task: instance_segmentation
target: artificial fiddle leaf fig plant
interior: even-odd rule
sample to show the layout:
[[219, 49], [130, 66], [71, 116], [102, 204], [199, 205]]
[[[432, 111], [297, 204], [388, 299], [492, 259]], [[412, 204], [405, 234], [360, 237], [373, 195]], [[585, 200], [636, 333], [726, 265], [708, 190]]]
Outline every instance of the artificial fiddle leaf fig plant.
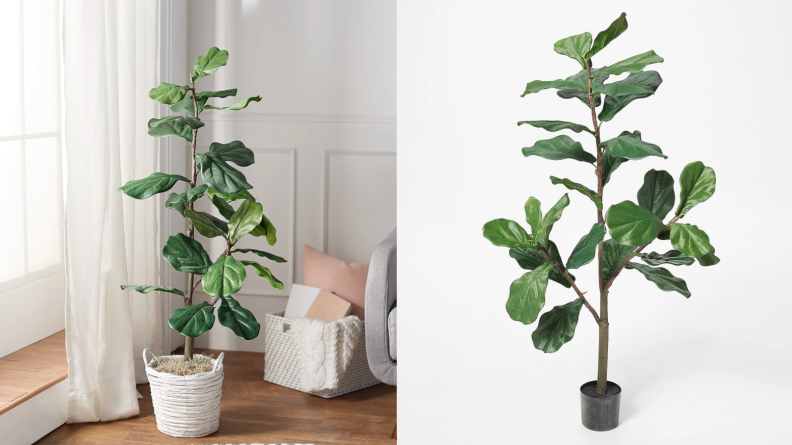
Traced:
[[[277, 242], [277, 231], [264, 212], [264, 208], [248, 190], [252, 189], [244, 174], [231, 164], [246, 168], [254, 163], [254, 153], [239, 140], [226, 143], [212, 142], [207, 152], [197, 152], [198, 131], [205, 124], [198, 118], [204, 109], [237, 111], [261, 100], [260, 96], [249, 97], [224, 108], [208, 104], [209, 99], [236, 96], [237, 89], [217, 91], [198, 91], [194, 82], [226, 66], [229, 52], [213, 47], [197, 58], [188, 85], [176, 85], [163, 82], [149, 92], [149, 97], [157, 102], [170, 105], [173, 112], [186, 114], [151, 119], [148, 124], [148, 134], [155, 137], [177, 136], [190, 142], [192, 165], [189, 178], [179, 175], [156, 172], [146, 178], [130, 181], [118, 190], [135, 199], [144, 199], [169, 190], [180, 181], [188, 183], [190, 188], [182, 194], [171, 193], [164, 206], [177, 212], [187, 220], [186, 234], [178, 233], [170, 236], [162, 250], [163, 256], [175, 270], [188, 274], [186, 290], [154, 285], [123, 285], [123, 289], [146, 293], [158, 290], [183, 296], [186, 306], [175, 311], [169, 319], [170, 326], [185, 336], [185, 360], [193, 359], [194, 339], [213, 327], [215, 320], [215, 305], [220, 324], [230, 329], [240, 337], [251, 341], [259, 335], [260, 325], [252, 313], [240, 305], [232, 296], [240, 291], [247, 276], [245, 266], [252, 267], [256, 274], [267, 279], [272, 287], [283, 290], [283, 284], [264, 266], [255, 261], [236, 259], [234, 253], [252, 253], [264, 259], [282, 263], [287, 261], [276, 255], [255, 249], [237, 247], [248, 235], [265, 238], [270, 246]], [[195, 237], [196, 230], [206, 238], [225, 238], [226, 251], [213, 260]], [[202, 198], [209, 200], [223, 218], [195, 209], [195, 202]], [[208, 302], [193, 303], [194, 291], [202, 281], [204, 293], [214, 297]], [[199, 170], [204, 184], [198, 184]]]
[[[719, 263], [708, 235], [696, 225], [680, 222], [695, 206], [708, 200], [715, 191], [716, 178], [713, 169], [700, 162], [689, 163], [681, 172], [679, 201], [673, 216], [665, 222], [675, 203], [674, 179], [667, 171], [650, 170], [646, 173], [643, 185], [637, 190], [637, 202], [625, 201], [612, 205], [604, 212], [604, 189], [614, 173], [625, 162], [655, 157], [663, 159], [668, 158], [657, 145], [644, 141], [640, 131], [622, 131], [610, 139], [604, 139], [601, 129], [604, 122], [608, 122], [633, 101], [652, 96], [663, 80], [656, 71], [643, 71], [649, 65], [664, 61], [653, 50], [600, 68], [594, 68], [592, 58], [627, 29], [626, 14], [622, 15], [595, 38], [588, 32], [555, 42], [555, 51], [576, 61], [582, 70], [562, 80], [528, 82], [522, 96], [534, 94], [546, 89], [556, 89], [558, 97], [582, 101], [591, 120], [591, 129], [584, 124], [550, 120], [519, 121], [518, 126], [527, 125], [553, 132], [566, 130], [593, 136], [593, 151], [587, 151], [581, 143], [566, 134], [539, 141], [521, 150], [525, 157], [536, 156], [551, 160], [572, 160], [589, 164], [593, 167], [595, 183], [593, 187], [562, 177], [550, 176], [550, 181], [585, 196], [597, 218], [564, 262], [551, 237], [552, 228], [570, 202], [568, 193], [544, 214], [539, 199], [530, 197], [524, 206], [530, 234], [515, 221], [496, 219], [484, 224], [483, 236], [497, 246], [508, 247], [510, 256], [527, 272], [512, 283], [506, 305], [507, 314], [514, 320], [528, 325], [538, 320], [538, 326], [532, 335], [534, 346], [547, 353], [555, 352], [573, 338], [581, 309], [585, 306], [599, 328], [599, 353], [596, 394], [607, 395], [608, 341], [609, 337], [608, 294], [614, 282], [624, 269], [636, 271], [665, 291], [673, 291], [690, 298], [686, 283], [663, 266], [713, 265]], [[599, 313], [589, 302], [569, 272], [595, 260], [598, 268]], [[549, 279], [575, 291], [577, 298], [539, 315], [545, 304], [545, 294]], [[657, 239], [670, 241], [673, 249], [664, 253], [642, 252]], [[624, 80], [606, 83], [609, 77], [626, 73]], [[596, 425], [587, 425], [593, 429], [611, 429]]]

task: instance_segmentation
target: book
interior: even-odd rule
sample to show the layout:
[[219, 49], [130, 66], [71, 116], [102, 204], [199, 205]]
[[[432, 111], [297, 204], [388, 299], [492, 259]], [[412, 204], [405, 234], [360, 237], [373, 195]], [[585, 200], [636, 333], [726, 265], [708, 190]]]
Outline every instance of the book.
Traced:
[[349, 315], [352, 309], [351, 303], [336, 295], [326, 290], [321, 290], [306, 313], [305, 318], [316, 319], [328, 322], [339, 320]]

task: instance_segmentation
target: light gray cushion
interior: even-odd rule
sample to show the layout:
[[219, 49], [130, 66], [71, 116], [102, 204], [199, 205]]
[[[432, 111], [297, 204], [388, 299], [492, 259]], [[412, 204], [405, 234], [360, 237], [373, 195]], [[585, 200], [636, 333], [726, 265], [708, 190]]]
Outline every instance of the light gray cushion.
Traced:
[[376, 247], [371, 258], [366, 286], [365, 309], [365, 329], [367, 358], [372, 374], [384, 383], [396, 386], [396, 371], [395, 350], [391, 354], [391, 342], [395, 340], [395, 335], [392, 341], [389, 333], [389, 316], [392, 310], [396, 305], [397, 282], [396, 267], [397, 262], [396, 229]]
[[394, 308], [390, 313], [388, 317], [389, 354], [393, 361], [397, 361], [397, 308]]

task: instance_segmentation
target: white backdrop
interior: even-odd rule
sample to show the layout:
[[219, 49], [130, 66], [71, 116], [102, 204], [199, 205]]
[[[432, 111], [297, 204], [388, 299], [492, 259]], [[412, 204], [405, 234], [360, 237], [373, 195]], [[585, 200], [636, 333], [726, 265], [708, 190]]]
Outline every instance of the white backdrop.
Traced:
[[[790, 71], [788, 5], [780, 2], [599, 2], [453, 1], [403, 0], [398, 5], [399, 196], [401, 319], [400, 434], [404, 443], [533, 443], [540, 444], [781, 443], [789, 413], [792, 323], [788, 320], [792, 304], [788, 282], [788, 174], [792, 153], [784, 131], [792, 117], [784, 87]], [[625, 130], [641, 130], [645, 140], [659, 145], [670, 159], [653, 158], [621, 165], [606, 189], [605, 206], [634, 198], [647, 169], [667, 169], [676, 180], [685, 164], [698, 160], [715, 169], [719, 181], [714, 198], [691, 211], [684, 220], [708, 232], [722, 262], [713, 268], [669, 266], [670, 271], [688, 282], [692, 298], [662, 291], [635, 271], [624, 271], [610, 292], [610, 379], [623, 386], [621, 426], [609, 433], [588, 432], [580, 423], [579, 385], [596, 378], [597, 330], [589, 313], [582, 310], [575, 338], [555, 354], [543, 354], [531, 345], [533, 328], [510, 320], [504, 308], [511, 282], [524, 273], [504, 248], [495, 247], [482, 237], [481, 226], [493, 218], [509, 218], [526, 225], [522, 206], [530, 195], [539, 198], [545, 211], [567, 190], [548, 181], [550, 174], [595, 186], [593, 170], [582, 162], [524, 158], [519, 149], [560, 134], [568, 134], [593, 153], [592, 137], [515, 126], [518, 120], [566, 120], [591, 125], [589, 111], [577, 101], [559, 99], [552, 90], [520, 98], [527, 81], [561, 79], [580, 70], [578, 63], [553, 51], [554, 41], [575, 34], [602, 31], [625, 10], [630, 28], [593, 59], [599, 67], [652, 49], [667, 61], [652, 67], [665, 79], [654, 97], [635, 101], [602, 128], [605, 140]], [[595, 221], [595, 208], [581, 194], [570, 192], [571, 203], [552, 233], [564, 259]], [[596, 300], [596, 266], [593, 262], [576, 273], [580, 287]], [[574, 299], [574, 292], [551, 282], [545, 310]], [[655, 243], [647, 251], [670, 251], [669, 242]]]

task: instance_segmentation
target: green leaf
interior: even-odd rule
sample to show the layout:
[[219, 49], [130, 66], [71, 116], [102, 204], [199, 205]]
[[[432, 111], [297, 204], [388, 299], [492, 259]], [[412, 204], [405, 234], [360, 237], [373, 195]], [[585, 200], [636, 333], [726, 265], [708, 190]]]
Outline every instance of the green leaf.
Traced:
[[[608, 183], [613, 172], [622, 164], [628, 161], [627, 158], [612, 156], [607, 150], [603, 154], [603, 166], [604, 186]], [[630, 137], [641, 141], [641, 135], [640, 131], [628, 132], [630, 131], [624, 131], [618, 136], [623, 137]]]
[[510, 287], [510, 294], [506, 306], [507, 312], [511, 318], [524, 324], [529, 324], [534, 322], [545, 303], [545, 294], [547, 286], [549, 272], [553, 267], [552, 263], [547, 262], [533, 271], [527, 273], [513, 282]]
[[162, 286], [146, 285], [121, 285], [121, 290], [133, 290], [143, 294], [147, 294], [153, 291], [159, 291], [166, 292], [182, 296], [185, 296], [184, 292], [178, 289], [171, 287]]
[[197, 118], [188, 116], [168, 116], [161, 119], [151, 119], [148, 123], [148, 134], [155, 137], [178, 136], [188, 141], [192, 142], [193, 136], [192, 134], [193, 130], [204, 126], [205, 124]]
[[263, 214], [261, 224], [252, 231], [251, 230], [250, 234], [257, 237], [265, 236], [269, 245], [274, 245], [277, 240], [277, 230], [267, 217]]
[[194, 64], [194, 73], [192, 77], [193, 80], [210, 75], [219, 69], [220, 67], [225, 66], [228, 60], [228, 51], [224, 50], [220, 50], [216, 47], [212, 47], [203, 55], [196, 58]]
[[244, 189], [249, 189], [253, 187], [246, 180], [244, 174], [232, 167], [216, 153], [211, 152], [197, 154], [201, 162], [201, 171], [203, 180], [210, 185], [214, 189], [222, 193], [229, 194], [234, 194]]
[[603, 253], [603, 273], [605, 282], [609, 281], [618, 268], [623, 264], [636, 248], [635, 246], [622, 245], [617, 243], [612, 239], [609, 239], [604, 242]]
[[209, 269], [202, 281], [204, 292], [212, 296], [218, 296], [223, 297], [232, 295], [240, 290], [246, 277], [246, 273], [243, 265], [231, 256], [227, 256], [223, 254], [219, 256], [215, 263]]
[[715, 255], [715, 248], [711, 252], [701, 257], [697, 258], [701, 266], [711, 266], [719, 263], [720, 259]]
[[569, 199], [568, 194], [565, 193], [559, 200], [544, 216], [542, 220], [542, 225], [547, 236], [549, 236], [555, 223], [561, 218], [563, 211], [570, 203]]
[[156, 172], [143, 179], [129, 181], [123, 186], [118, 189], [128, 196], [137, 199], [145, 199], [156, 194], [169, 190], [179, 181], [191, 182], [188, 178], [180, 175], [175, 175]]
[[616, 63], [604, 69], [604, 72], [610, 75], [619, 75], [626, 72], [632, 73], [641, 71], [648, 65], [656, 63], [661, 63], [665, 60], [653, 51], [649, 51], [629, 58]]
[[[559, 90], [557, 93], [558, 96], [565, 99], [576, 98], [589, 109], [590, 105], [588, 99], [588, 73], [585, 69], [581, 71], [565, 79], [565, 80], [579, 84], [583, 88], [572, 88]], [[604, 68], [592, 68], [591, 73], [594, 78], [592, 82], [592, 86], [601, 85], [609, 78], [609, 74], [603, 72]], [[601, 95], [595, 95], [594, 100], [595, 107], [601, 106]]]
[[680, 197], [680, 202], [676, 212], [676, 216], [683, 217], [690, 210], [697, 205], [704, 202], [714, 195], [716, 184], [716, 177], [713, 168], [704, 166], [703, 162], [697, 161], [687, 165], [683, 170], [680, 177], [680, 184], [681, 188]]
[[680, 266], [681, 265], [692, 265], [694, 262], [694, 258], [686, 256], [681, 252], [677, 250], [670, 250], [664, 254], [660, 254], [655, 252], [645, 253], [641, 255], [641, 260], [652, 266], [658, 266], [664, 264], [668, 264]]
[[612, 120], [614, 116], [629, 104], [635, 100], [650, 97], [657, 89], [662, 82], [661, 76], [656, 71], [642, 71], [631, 74], [623, 80], [612, 82], [611, 85], [618, 84], [649, 87], [653, 92], [647, 93], [635, 94], [620, 96], [608, 96], [605, 98], [604, 105], [598, 117], [602, 121], [606, 122]]
[[231, 329], [236, 335], [247, 340], [255, 339], [260, 333], [260, 326], [252, 312], [244, 308], [231, 296], [221, 298], [221, 303], [217, 314], [220, 324]]
[[496, 219], [486, 223], [483, 227], [483, 236], [496, 246], [511, 247], [529, 246], [533, 244], [533, 240], [518, 223], [507, 219]]
[[632, 85], [615, 82], [610, 84], [605, 84], [593, 86], [592, 91], [597, 94], [602, 94], [613, 97], [620, 96], [624, 96], [642, 94], [653, 94], [652, 89], [648, 87], [639, 85]]
[[573, 182], [568, 179], [561, 179], [553, 176], [549, 176], [551, 181], [555, 185], [560, 184], [564, 185], [567, 189], [571, 190], [575, 190], [579, 192], [590, 199], [595, 205], [598, 209], [602, 210], [603, 206], [601, 201], [598, 196], [597, 193], [589, 189], [583, 185], [578, 183]]
[[163, 256], [177, 271], [187, 273], [194, 273], [200, 275], [206, 274], [212, 263], [208, 255], [199, 242], [181, 233], [177, 233], [169, 237], [162, 251]]
[[272, 287], [277, 288], [275, 289], [283, 290], [283, 283], [273, 275], [269, 269], [265, 267], [254, 261], [244, 260], [240, 260], [240, 264], [241, 263], [247, 266], [252, 266], [257, 274], [258, 275], [267, 279]]
[[218, 210], [223, 217], [230, 220], [236, 210], [221, 197], [218, 195], [214, 195], [211, 199], [214, 205]]
[[602, 142], [611, 156], [617, 157], [621, 157], [634, 160], [642, 159], [649, 156], [656, 156], [666, 158], [661, 149], [657, 145], [645, 142], [630, 136], [619, 136]]
[[559, 131], [565, 129], [569, 129], [577, 133], [584, 131], [594, 134], [594, 132], [583, 125], [564, 121], [545, 121], [522, 121], [518, 122], [518, 126], [525, 124], [527, 124], [537, 128], [541, 128], [551, 132]]
[[227, 162], [232, 162], [241, 167], [245, 167], [251, 165], [255, 162], [253, 151], [248, 148], [240, 141], [234, 141], [227, 144], [222, 144], [215, 142], [210, 145], [209, 153], [214, 153], [216, 157]]
[[213, 238], [219, 236], [225, 238], [225, 233], [216, 226], [210, 218], [208, 218], [206, 213], [199, 213], [188, 209], [184, 211], [185, 216], [192, 222], [199, 233], [208, 238]]
[[670, 273], [667, 269], [660, 267], [651, 267], [640, 263], [630, 262], [626, 265], [626, 269], [635, 269], [641, 273], [650, 281], [656, 284], [659, 289], [666, 291], [675, 291], [689, 298], [691, 295], [687, 287], [686, 282]]
[[541, 245], [546, 246], [548, 239], [548, 235], [544, 227], [543, 222], [541, 208], [541, 202], [534, 197], [530, 197], [524, 206], [526, 216], [526, 220], [531, 227], [532, 235], [534, 242]]
[[[195, 116], [195, 112], [194, 108], [192, 95], [187, 95], [181, 100], [177, 102], [170, 107], [171, 111], [176, 112], [186, 111], [189, 116]], [[207, 98], [197, 98], [196, 102], [199, 108], [199, 113], [200, 115], [201, 107], [206, 104]]]
[[[509, 253], [510, 257], [514, 258], [520, 267], [527, 270], [533, 270], [544, 264], [549, 262], [537, 248], [532, 246], [521, 246], [523, 247], [510, 248]], [[549, 279], [554, 281], [569, 289], [571, 285], [565, 277], [554, 268], [550, 270]], [[551, 240], [547, 249], [547, 252], [563, 269], [564, 265], [556, 245]], [[575, 279], [574, 275], [568, 274], [570, 278], [574, 281]]]
[[266, 258], [274, 261], [278, 263], [285, 263], [288, 261], [283, 258], [278, 256], [261, 250], [244, 248], [245, 249], [238, 249], [232, 250], [232, 253], [236, 252], [245, 253], [252, 253], [261, 257], [265, 257]]
[[587, 58], [585, 56], [591, 48], [592, 42], [592, 35], [588, 32], [586, 32], [581, 34], [568, 37], [557, 41], [554, 46], [554, 50], [559, 54], [567, 56], [577, 61], [585, 70]]
[[558, 79], [557, 80], [547, 81], [536, 80], [528, 83], [523, 94], [520, 96], [523, 97], [528, 94], [535, 93], [549, 88], [560, 89], [580, 89], [587, 90], [587, 84]]
[[186, 307], [175, 310], [169, 319], [169, 325], [182, 334], [189, 337], [197, 337], [212, 328], [215, 320], [214, 311], [214, 307], [205, 302], [201, 302], [200, 304], [190, 305]]
[[219, 218], [209, 213], [201, 211], [195, 213], [197, 213], [210, 220], [214, 226], [221, 230], [224, 234], [228, 234], [228, 223], [222, 219]]
[[217, 107], [209, 105], [204, 106], [203, 108], [208, 109], [212, 109], [233, 111], [240, 110], [245, 108], [252, 102], [260, 102], [262, 98], [259, 95], [254, 97], [249, 97], [243, 100], [237, 102], [227, 107]]
[[665, 228], [657, 235], [657, 239], [662, 240], [670, 240], [670, 228]]
[[227, 202], [231, 202], [242, 199], [246, 199], [252, 201], [256, 201], [255, 197], [252, 196], [248, 191], [243, 189], [238, 192], [230, 194], [222, 193], [210, 187], [207, 192], [211, 199], [217, 196], [221, 198]]
[[204, 184], [197, 186], [190, 189], [185, 192], [186, 198], [189, 202], [193, 202], [203, 196], [208, 188], [208, 185]]
[[673, 206], [675, 200], [674, 185], [673, 177], [667, 171], [657, 171], [653, 169], [645, 174], [643, 186], [639, 190], [637, 196], [638, 204], [656, 215], [661, 221], [669, 213]]
[[236, 88], [232, 89], [217, 91], [208, 91], [198, 92], [196, 96], [198, 100], [199, 99], [207, 99], [213, 97], [223, 98], [231, 96], [236, 96], [237, 92]]
[[164, 82], [162, 82], [156, 87], [150, 90], [149, 95], [150, 98], [157, 102], [165, 104], [173, 104], [181, 100], [186, 94], [188, 90], [188, 86], [181, 86]]
[[165, 203], [166, 208], [174, 210], [178, 212], [184, 217], [184, 212], [188, 207], [188, 202], [186, 198], [186, 193], [179, 194], [171, 193]]
[[596, 223], [591, 228], [589, 233], [581, 238], [571, 253], [566, 266], [567, 270], [577, 269], [591, 262], [595, 257], [597, 245], [603, 242], [606, 230], [604, 224]]
[[661, 220], [654, 214], [630, 201], [623, 201], [621, 203], [611, 206], [605, 216], [606, 223], [613, 239], [620, 244], [631, 246], [639, 246], [647, 244], [652, 241], [665, 226]]
[[672, 223], [670, 226], [670, 237], [671, 243], [674, 248], [691, 257], [699, 258], [711, 253], [714, 251], [714, 247], [710, 244], [708, 235], [703, 231], [699, 229], [696, 225], [677, 223]]
[[521, 148], [524, 156], [539, 156], [546, 159], [555, 160], [571, 159], [592, 164], [596, 162], [596, 157], [585, 151], [580, 143], [573, 140], [568, 136], [564, 135], [560, 135], [551, 139], [537, 141], [534, 146]]
[[263, 215], [263, 209], [262, 204], [245, 200], [231, 218], [229, 222], [229, 240], [232, 245], [236, 244], [243, 236], [249, 233], [261, 223]]
[[546, 353], [554, 353], [573, 338], [579, 318], [579, 314], [583, 303], [581, 299], [576, 299], [566, 304], [555, 307], [541, 316], [537, 328], [532, 334], [532, 338], [535, 348], [543, 351]]
[[597, 35], [593, 42], [591, 50], [586, 53], [585, 58], [589, 59], [603, 49], [612, 41], [620, 35], [627, 29], [628, 25], [626, 18], [626, 13], [622, 13], [608, 28]]

